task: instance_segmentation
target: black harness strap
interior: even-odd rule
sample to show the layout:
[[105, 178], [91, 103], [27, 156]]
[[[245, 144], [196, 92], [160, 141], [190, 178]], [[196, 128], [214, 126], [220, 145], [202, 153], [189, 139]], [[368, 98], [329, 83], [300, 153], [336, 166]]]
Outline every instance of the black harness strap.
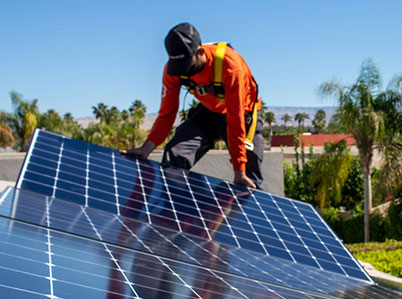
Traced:
[[223, 97], [224, 93], [223, 83], [219, 82], [215, 82], [209, 85], [198, 85], [188, 77], [180, 76], [179, 78], [181, 86], [182, 85], [183, 85], [192, 93], [193, 93], [195, 89], [199, 95], [202, 96], [206, 95], [208, 93], [213, 93], [219, 97]]

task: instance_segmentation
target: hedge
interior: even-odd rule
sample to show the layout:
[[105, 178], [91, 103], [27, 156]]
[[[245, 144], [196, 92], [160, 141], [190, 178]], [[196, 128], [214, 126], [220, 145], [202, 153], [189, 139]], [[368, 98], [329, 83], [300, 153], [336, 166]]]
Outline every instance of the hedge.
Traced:
[[376, 269], [394, 276], [402, 278], [402, 242], [398, 242], [393, 240], [387, 240], [383, 243], [366, 243], [352, 244], [346, 245], [351, 252], [352, 252], [356, 259], [369, 263]]
[[[402, 201], [398, 200], [393, 200], [390, 205], [387, 216], [385, 218], [376, 212], [370, 215], [370, 233], [371, 241], [383, 242], [387, 239], [402, 240]], [[337, 209], [331, 208], [323, 211], [323, 217], [338, 236], [341, 239], [346, 243], [359, 243], [364, 241], [364, 213], [359, 213], [344, 220], [340, 218]]]

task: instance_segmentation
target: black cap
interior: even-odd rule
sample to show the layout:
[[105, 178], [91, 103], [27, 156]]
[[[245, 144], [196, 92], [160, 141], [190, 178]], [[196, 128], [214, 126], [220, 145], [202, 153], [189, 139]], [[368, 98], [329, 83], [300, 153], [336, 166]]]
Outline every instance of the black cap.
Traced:
[[196, 52], [199, 45], [201, 45], [201, 42], [199, 34], [195, 27], [188, 23], [181, 23], [172, 28], [167, 35], [165, 39], [165, 47], [169, 56], [167, 71], [168, 74], [178, 76], [187, 74], [191, 66], [192, 61], [192, 57]]

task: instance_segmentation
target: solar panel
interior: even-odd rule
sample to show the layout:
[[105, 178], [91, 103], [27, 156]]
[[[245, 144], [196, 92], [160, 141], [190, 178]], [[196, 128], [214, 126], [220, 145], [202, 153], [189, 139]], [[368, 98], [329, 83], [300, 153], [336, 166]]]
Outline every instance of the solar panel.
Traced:
[[0, 293], [21, 297], [34, 295], [66, 298], [81, 297], [85, 294], [92, 298], [106, 296], [149, 298], [189, 297], [202, 298], [323, 298], [345, 296], [357, 297], [377, 294], [393, 296], [391, 292], [374, 285], [373, 282], [312, 206], [301, 202], [250, 189], [196, 173], [165, 166], [155, 162], [122, 156], [119, 152], [36, 129], [15, 189], [10, 188], [1, 196], [0, 217], [1, 238], [0, 269], [8, 280], [0, 281]]

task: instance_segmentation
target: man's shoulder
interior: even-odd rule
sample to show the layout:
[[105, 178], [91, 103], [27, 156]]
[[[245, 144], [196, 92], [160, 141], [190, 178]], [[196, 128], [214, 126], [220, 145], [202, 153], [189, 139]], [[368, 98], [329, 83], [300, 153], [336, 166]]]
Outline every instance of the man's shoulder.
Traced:
[[[228, 43], [225, 49], [224, 61], [230, 65], [234, 66], [240, 62], [241, 62], [242, 58], [238, 52]], [[218, 43], [219, 42], [216, 42], [212, 43], [207, 43], [202, 45], [206, 52], [208, 58], [210, 58], [215, 59], [216, 51]]]

